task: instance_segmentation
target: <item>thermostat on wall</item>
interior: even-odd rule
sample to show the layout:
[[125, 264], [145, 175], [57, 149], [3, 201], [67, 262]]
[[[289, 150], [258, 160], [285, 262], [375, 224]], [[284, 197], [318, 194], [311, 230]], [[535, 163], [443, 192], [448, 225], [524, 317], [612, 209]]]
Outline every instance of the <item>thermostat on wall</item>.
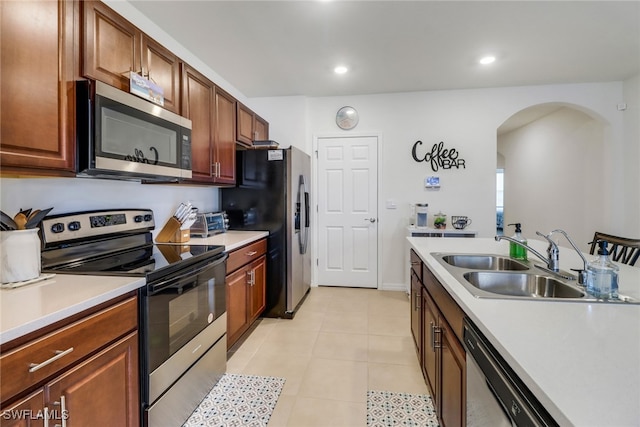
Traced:
[[436, 176], [432, 176], [425, 178], [425, 188], [440, 188], [440, 178]]

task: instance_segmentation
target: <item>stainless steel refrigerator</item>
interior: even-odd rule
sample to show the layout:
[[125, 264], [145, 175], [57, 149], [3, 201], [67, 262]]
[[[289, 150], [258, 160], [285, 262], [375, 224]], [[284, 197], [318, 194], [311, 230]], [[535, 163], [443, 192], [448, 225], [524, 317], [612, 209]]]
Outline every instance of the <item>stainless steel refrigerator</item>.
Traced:
[[269, 150], [261, 149], [237, 151], [236, 187], [226, 188], [221, 190], [221, 209], [227, 212], [230, 230], [265, 230], [270, 232], [267, 241], [267, 263], [266, 306], [263, 316], [272, 317], [292, 318], [310, 289], [311, 268], [310, 247], [310, 216], [309, 195], [310, 157], [299, 149], [293, 147], [286, 149]]

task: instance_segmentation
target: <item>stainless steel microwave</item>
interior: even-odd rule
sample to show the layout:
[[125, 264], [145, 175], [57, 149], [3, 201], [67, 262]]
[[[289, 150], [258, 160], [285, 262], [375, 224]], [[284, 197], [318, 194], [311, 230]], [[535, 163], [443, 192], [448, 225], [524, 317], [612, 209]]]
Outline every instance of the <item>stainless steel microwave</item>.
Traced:
[[76, 155], [78, 176], [161, 181], [177, 181], [182, 178], [191, 178], [191, 121], [143, 99], [98, 81], [87, 80], [76, 82], [77, 102], [76, 106], [77, 118], [77, 148]]

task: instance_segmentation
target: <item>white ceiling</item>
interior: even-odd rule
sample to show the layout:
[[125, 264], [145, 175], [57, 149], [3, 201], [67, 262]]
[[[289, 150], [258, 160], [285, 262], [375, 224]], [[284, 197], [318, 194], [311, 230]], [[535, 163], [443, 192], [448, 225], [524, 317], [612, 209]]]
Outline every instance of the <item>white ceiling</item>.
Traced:
[[[247, 97], [303, 95], [312, 97], [325, 96], [566, 83], [621, 81], [640, 72], [640, 1], [398, 1], [250, 1], [128, 0], [138, 9]], [[489, 52], [499, 58], [492, 66], [480, 66], [476, 60]], [[335, 75], [332, 68], [342, 63], [351, 69], [346, 75]]]

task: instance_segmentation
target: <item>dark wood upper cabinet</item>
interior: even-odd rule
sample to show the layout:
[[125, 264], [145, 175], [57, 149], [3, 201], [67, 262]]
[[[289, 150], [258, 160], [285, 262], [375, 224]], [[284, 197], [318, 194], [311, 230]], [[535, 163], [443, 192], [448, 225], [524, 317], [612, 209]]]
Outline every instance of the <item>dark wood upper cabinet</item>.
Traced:
[[236, 100], [204, 76], [187, 64], [184, 64], [182, 74], [182, 115], [192, 121], [192, 178], [189, 182], [200, 183], [223, 184], [235, 184], [235, 124]]
[[269, 137], [269, 126], [267, 122], [247, 107], [239, 102], [237, 104], [237, 113], [236, 132], [237, 142], [246, 147], [252, 147], [253, 141], [262, 140], [267, 140]]
[[83, 63], [82, 71], [84, 76], [98, 80], [125, 91], [129, 91], [129, 71], [141, 72], [141, 43], [142, 33], [132, 24], [100, 1], [82, 1], [83, 11], [83, 34], [82, 41]]
[[220, 184], [235, 184], [236, 178], [236, 159], [235, 155], [236, 145], [236, 131], [235, 127], [236, 119], [236, 99], [221, 89], [216, 86], [215, 93], [215, 131], [215, 137], [213, 145], [213, 158], [217, 165], [217, 172], [214, 178], [214, 182]]
[[142, 72], [143, 76], [164, 89], [164, 108], [177, 114], [181, 114], [180, 95], [180, 59], [166, 48], [148, 36], [142, 35]]
[[75, 92], [74, 81], [78, 72], [77, 55], [74, 50], [74, 28], [76, 21], [77, 3], [68, 1], [0, 1], [0, 37], [2, 41], [1, 58], [0, 100], [1, 104], [0, 135], [0, 161], [4, 174], [73, 175], [75, 166]]
[[269, 126], [268, 122], [256, 114], [254, 116], [254, 136], [255, 134], [254, 140], [260, 141], [261, 140], [269, 140]]
[[164, 108], [177, 114], [181, 114], [180, 103], [180, 59], [169, 50], [142, 32], [135, 26], [100, 1], [84, 1], [83, 6], [83, 19], [84, 29], [82, 42], [83, 62], [83, 76], [101, 81], [124, 91], [130, 91], [130, 71], [133, 71], [161, 87], [164, 92]]
[[214, 170], [216, 166], [213, 161], [212, 144], [214, 133], [215, 114], [214, 109], [215, 85], [208, 79], [188, 65], [184, 63], [182, 74], [182, 115], [192, 121], [191, 145], [192, 149], [192, 181], [208, 183], [213, 183]]

